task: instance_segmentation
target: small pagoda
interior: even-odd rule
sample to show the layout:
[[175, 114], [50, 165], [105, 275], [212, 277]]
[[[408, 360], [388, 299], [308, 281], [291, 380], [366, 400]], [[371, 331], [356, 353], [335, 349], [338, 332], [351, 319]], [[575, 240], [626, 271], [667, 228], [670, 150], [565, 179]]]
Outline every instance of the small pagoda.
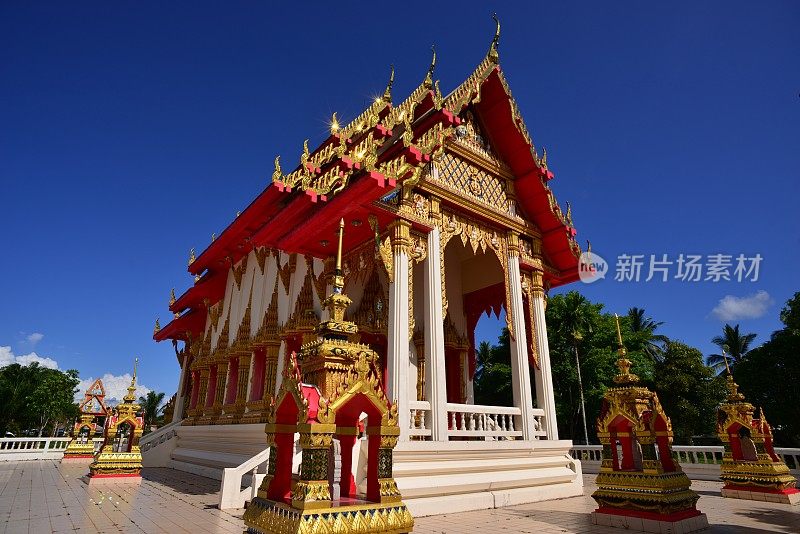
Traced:
[[657, 394], [644, 387], [636, 386], [640, 378], [630, 372], [631, 362], [624, 347], [617, 316], [618, 354], [617, 364], [619, 372], [613, 380], [618, 386], [609, 388], [605, 394], [597, 422], [597, 435], [603, 447], [601, 468], [596, 481], [598, 488], [592, 495], [599, 507], [591, 514], [593, 524], [650, 532], [690, 532], [708, 527], [707, 517], [695, 508], [699, 496], [690, 489], [690, 481], [673, 457], [671, 447], [673, 436], [670, 420], [662, 409]]
[[746, 401], [744, 395], [740, 393], [728, 366], [727, 384], [728, 392], [727, 400], [718, 407], [717, 433], [724, 446], [724, 453], [721, 468], [721, 478], [724, 483], [722, 490], [722, 497], [776, 502], [795, 505], [800, 504], [800, 491], [795, 487], [797, 480], [792, 476], [786, 463], [775, 453], [771, 428], [764, 416], [763, 409], [759, 411], [759, 418], [754, 417], [755, 407]]
[[103, 446], [95, 456], [94, 460], [90, 465], [90, 472], [89, 477], [90, 483], [102, 479], [130, 479], [138, 482], [141, 478], [142, 458], [138, 444], [143, 431], [144, 422], [141, 413], [141, 406], [136, 402], [136, 367], [139, 359], [135, 360], [133, 376], [127, 393], [120, 404], [114, 407], [112, 415], [106, 418]]
[[[390, 403], [383, 391], [378, 356], [369, 346], [352, 341], [358, 330], [354, 322], [344, 320], [344, 313], [351, 301], [343, 292], [341, 261], [342, 237], [344, 223], [341, 219], [339, 227], [339, 244], [332, 292], [323, 302], [331, 317], [317, 326], [318, 338], [302, 345], [299, 356], [291, 352], [283, 374], [283, 380], [276, 399], [270, 398], [265, 430], [270, 451], [268, 472], [259, 489], [257, 497], [249, 504], [244, 516], [248, 533], [403, 533], [412, 531], [414, 521], [402, 499], [392, 473], [392, 453], [399, 435], [396, 404]], [[364, 422], [368, 449], [366, 495], [358, 495], [352, 471], [353, 448], [358, 444], [360, 422]], [[294, 435], [300, 433], [299, 443], [302, 450], [299, 480], [293, 480], [292, 467]]]
[[94, 458], [94, 445], [93, 440], [98, 426], [97, 417], [107, 417], [108, 411], [104, 401], [105, 392], [102, 380], [96, 379], [84, 393], [84, 399], [79, 405], [80, 419], [76, 421], [70, 434], [72, 439], [65, 450], [62, 461], [83, 460]]

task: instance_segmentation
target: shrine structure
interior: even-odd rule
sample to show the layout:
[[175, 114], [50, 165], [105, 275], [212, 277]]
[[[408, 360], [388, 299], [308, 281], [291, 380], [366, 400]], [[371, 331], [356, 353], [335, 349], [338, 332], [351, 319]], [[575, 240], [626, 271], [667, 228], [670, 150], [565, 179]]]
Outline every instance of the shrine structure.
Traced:
[[[357, 324], [345, 319], [345, 311], [352, 301], [342, 292], [344, 281], [341, 268], [341, 248], [344, 220], [341, 220], [336, 268], [334, 272], [332, 293], [322, 303], [329, 317], [316, 328], [317, 338], [302, 345], [299, 357], [303, 372], [294, 353], [290, 354], [277, 399], [270, 396], [266, 430], [270, 456], [268, 472], [259, 489], [258, 496], [248, 506], [243, 518], [250, 533], [308, 533], [312, 532], [373, 533], [392, 533], [411, 532], [414, 522], [392, 476], [393, 461], [392, 454], [400, 433], [397, 408], [385, 396], [378, 354], [366, 345], [355, 341], [359, 338]], [[366, 494], [359, 499], [352, 470], [353, 449], [361, 431], [366, 435], [368, 455], [366, 470]], [[293, 483], [292, 472], [294, 435], [297, 431], [302, 455], [299, 480]]]
[[591, 514], [593, 524], [650, 532], [690, 532], [709, 527], [706, 515], [695, 509], [699, 496], [690, 489], [690, 481], [673, 457], [671, 447], [673, 436], [670, 420], [662, 409], [657, 394], [644, 387], [636, 386], [640, 378], [630, 372], [631, 362], [624, 347], [617, 316], [618, 351], [619, 357], [617, 361], [619, 372], [613, 379], [617, 387], [612, 387], [605, 393], [597, 423], [597, 434], [603, 448], [601, 468], [596, 480], [598, 488], [591, 496], [598, 502], [598, 509]]
[[123, 398], [123, 402], [114, 407], [111, 415], [107, 417], [104, 430], [104, 441], [89, 467], [90, 471], [89, 477], [90, 483], [102, 479], [112, 478], [117, 479], [133, 479], [137, 481], [141, 478], [142, 458], [139, 447], [139, 440], [143, 432], [144, 423], [140, 405], [136, 402], [136, 360], [132, 379], [127, 393]]
[[85, 392], [83, 401], [79, 405], [80, 419], [76, 421], [71, 432], [72, 439], [65, 450], [62, 461], [82, 460], [94, 458], [94, 444], [93, 439], [97, 430], [97, 417], [107, 417], [109, 411], [104, 402], [105, 390], [101, 380], [97, 378]]
[[754, 417], [755, 409], [738, 390], [738, 386], [728, 368], [727, 383], [728, 391], [727, 402], [722, 403], [718, 409], [717, 433], [724, 446], [724, 452], [721, 467], [721, 477], [724, 483], [721, 494], [725, 497], [776, 502], [795, 505], [800, 503], [800, 491], [796, 487], [797, 480], [791, 475], [788, 466], [774, 451], [771, 428], [761, 410], [758, 418]]
[[[544, 311], [547, 289], [577, 280], [580, 253], [569, 209], [562, 211], [552, 194], [547, 154], [536, 150], [498, 62], [499, 23], [488, 53], [462, 84], [445, 96], [434, 78], [436, 54], [420, 85], [396, 105], [392, 93], [394, 70], [385, 91], [349, 123], [333, 114], [328, 135], [315, 147], [304, 141], [298, 165], [288, 168], [276, 157], [271, 182], [198, 257], [192, 249], [188, 269], [195, 281], [180, 297], [170, 297], [171, 323], [155, 328], [154, 339], [183, 342], [175, 351], [181, 371], [172, 421], [182, 421], [165, 466], [220, 478], [222, 468], [239, 465], [264, 450], [264, 423], [270, 422], [270, 397], [279, 395], [292, 353], [300, 354], [300, 373], [314, 384], [317, 363], [302, 358], [302, 346], [317, 339], [315, 328], [332, 317], [323, 304], [333, 288], [337, 232], [341, 218], [346, 222], [342, 263], [343, 290], [352, 300], [343, 317], [355, 327], [349, 339], [370, 346], [383, 391], [396, 414], [400, 432], [394, 452], [394, 479], [413, 515], [484, 508], [582, 494], [581, 464], [569, 455], [571, 441], [559, 440]], [[482, 313], [504, 312], [511, 343], [513, 405], [505, 406], [476, 405], [473, 387], [476, 365], [475, 329]], [[352, 476], [359, 498], [369, 494], [370, 438], [359, 438], [353, 446]]]

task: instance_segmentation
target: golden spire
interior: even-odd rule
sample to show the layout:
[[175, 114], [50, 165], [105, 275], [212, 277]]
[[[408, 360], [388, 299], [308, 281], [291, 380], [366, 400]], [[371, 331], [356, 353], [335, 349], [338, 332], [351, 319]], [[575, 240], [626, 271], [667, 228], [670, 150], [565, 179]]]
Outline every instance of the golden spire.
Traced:
[[543, 154], [539, 161], [540, 167], [545, 170], [548, 170], [547, 159], [547, 152], [546, 147], [542, 147], [543, 149]]
[[590, 255], [591, 255], [592, 251], [591, 243], [590, 240], [587, 239], [587, 254]]
[[432, 54], [432, 58], [431, 63], [427, 72], [424, 82], [426, 86], [431, 87], [433, 86], [433, 73], [435, 69], [437, 58], [435, 47], [433, 44], [431, 47]]
[[170, 308], [176, 301], [175, 290], [176, 289], [172, 288], [170, 293], [169, 304]]
[[156, 335], [161, 329], [159, 318], [157, 318], [155, 322], [154, 331], [153, 330], [153, 335]]
[[339, 131], [340, 127], [339, 121], [336, 112], [334, 112], [331, 119], [330, 124], [330, 132], [332, 135], [337, 133]]
[[136, 397], [135, 396], [136, 386], [137, 370], [138, 358], [136, 358], [134, 363], [134, 367], [133, 374], [130, 386], [127, 389], [128, 393], [123, 399], [125, 402], [130, 403], [134, 401]]
[[572, 215], [571, 205], [569, 201], [566, 202], [567, 210], [566, 214], [565, 216], [567, 224], [571, 227], [573, 226]]
[[731, 376], [731, 370], [729, 366], [727, 357], [726, 353], [726, 349], [727, 345], [723, 345], [722, 348], [722, 356], [724, 361], [728, 376]]
[[495, 62], [499, 61], [499, 57], [498, 50], [500, 34], [500, 23], [496, 13], [494, 13], [492, 17], [496, 24], [495, 34], [492, 40], [488, 54], [488, 57]]
[[342, 264], [342, 255], [343, 233], [345, 223], [342, 217], [339, 224], [338, 239], [338, 245], [336, 262], [334, 284], [334, 291], [341, 294], [343, 287]]
[[195, 260], [196, 258], [195, 253], [195, 249], [193, 248], [191, 248], [190, 252], [190, 256], [188, 261], [188, 265], [191, 266]]
[[305, 139], [303, 143], [303, 152], [301, 156], [301, 165], [305, 165], [309, 158], [310, 154], [308, 145], [309, 139]]
[[383, 100], [390, 103], [392, 99], [391, 94], [395, 76], [395, 72], [393, 64], [390, 67], [390, 77], [386, 88], [383, 96]]
[[613, 378], [614, 382], [621, 385], [631, 385], [636, 383], [640, 380], [637, 375], [630, 373], [631, 361], [627, 357], [627, 352], [623, 343], [618, 315], [615, 312], [615, 317], [618, 345], [618, 353], [619, 357], [616, 363], [620, 373]]

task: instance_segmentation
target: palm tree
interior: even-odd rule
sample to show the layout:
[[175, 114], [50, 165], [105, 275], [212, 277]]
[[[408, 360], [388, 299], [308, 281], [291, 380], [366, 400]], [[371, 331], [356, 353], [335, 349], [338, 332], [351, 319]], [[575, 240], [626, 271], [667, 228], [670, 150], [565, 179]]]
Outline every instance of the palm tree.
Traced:
[[565, 295], [566, 312], [563, 319], [562, 329], [569, 334], [575, 358], [580, 397], [582, 419], [584, 435], [584, 443], [588, 445], [588, 434], [586, 418], [584, 393], [583, 389], [579, 353], [579, 345], [584, 336], [584, 333], [592, 333], [591, 323], [587, 311], [587, 306], [589, 302], [582, 294], [572, 291]]
[[660, 334], [655, 334], [655, 330], [665, 323], [655, 321], [651, 318], [645, 316], [645, 310], [637, 307], [633, 307], [629, 309], [627, 314], [630, 322], [630, 327], [632, 332], [646, 334], [647, 338], [643, 348], [644, 352], [654, 361], [661, 359], [664, 350], [663, 346], [668, 340], [667, 336]]
[[[734, 328], [727, 324], [723, 327], [723, 335], [713, 337], [712, 342], [720, 347], [731, 361], [731, 366], [735, 366], [739, 362], [745, 359], [750, 350], [750, 347], [757, 335], [754, 333], [742, 334], [738, 323]], [[725, 358], [722, 354], [712, 354], [707, 359], [707, 364], [720, 374], [726, 369]]]
[[159, 413], [162, 409], [161, 405], [165, 396], [164, 392], [157, 393], [153, 391], [149, 391], [146, 396], [139, 396], [139, 403], [142, 408], [145, 429], [149, 428], [151, 424], [155, 423]]

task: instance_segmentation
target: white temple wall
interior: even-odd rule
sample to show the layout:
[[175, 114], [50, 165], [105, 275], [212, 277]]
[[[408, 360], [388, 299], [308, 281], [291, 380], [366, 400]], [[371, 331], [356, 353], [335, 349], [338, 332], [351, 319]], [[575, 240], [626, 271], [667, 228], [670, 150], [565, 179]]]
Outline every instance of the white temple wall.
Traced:
[[450, 317], [458, 332], [464, 337], [466, 333], [466, 318], [464, 313], [463, 300], [461, 257], [460, 243], [450, 242], [445, 251], [445, 271], [446, 295], [448, 303], [447, 313]]

